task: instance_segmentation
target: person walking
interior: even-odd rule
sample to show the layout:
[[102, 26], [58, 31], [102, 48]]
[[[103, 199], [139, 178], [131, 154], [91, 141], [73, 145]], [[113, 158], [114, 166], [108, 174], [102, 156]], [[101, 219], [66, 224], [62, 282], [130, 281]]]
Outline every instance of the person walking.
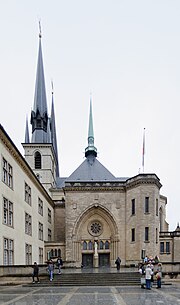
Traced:
[[145, 275], [146, 285], [146, 289], [150, 290], [151, 288], [151, 277], [153, 272], [152, 271], [150, 267], [150, 264], [148, 264], [145, 270]]
[[33, 279], [33, 283], [35, 283], [35, 277], [36, 277], [38, 284], [40, 282], [39, 279], [39, 268], [36, 262], [34, 262], [33, 269], [32, 277]]
[[58, 270], [58, 274], [61, 274], [61, 267], [63, 266], [63, 262], [61, 257], [58, 257], [57, 262]]
[[53, 280], [54, 270], [54, 265], [52, 260], [51, 259], [48, 263], [48, 267], [47, 270], [48, 268], [49, 278], [51, 282]]
[[115, 262], [117, 270], [118, 271], [120, 271], [120, 267], [121, 261], [120, 257], [118, 257]]

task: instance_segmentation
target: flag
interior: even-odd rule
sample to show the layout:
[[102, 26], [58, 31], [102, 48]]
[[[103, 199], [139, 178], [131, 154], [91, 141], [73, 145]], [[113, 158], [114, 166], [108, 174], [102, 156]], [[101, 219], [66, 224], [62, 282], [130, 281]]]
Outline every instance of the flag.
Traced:
[[143, 173], [144, 171], [144, 164], [145, 150], [145, 129], [144, 127], [143, 139], [143, 143], [142, 156], [142, 161]]

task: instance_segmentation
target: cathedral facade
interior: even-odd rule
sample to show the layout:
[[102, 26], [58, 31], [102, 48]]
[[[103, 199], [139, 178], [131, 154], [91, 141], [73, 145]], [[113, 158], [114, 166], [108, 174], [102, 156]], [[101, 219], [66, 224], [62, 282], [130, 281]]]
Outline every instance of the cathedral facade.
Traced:
[[180, 238], [179, 225], [176, 231], [169, 233], [166, 218], [166, 210], [167, 198], [160, 193], [162, 184], [155, 173], [142, 173], [132, 177], [116, 177], [97, 160], [97, 151], [94, 142], [92, 103], [90, 99], [88, 142], [85, 151], [85, 159], [75, 171], [68, 177], [61, 177], [59, 173], [59, 166], [55, 118], [53, 92], [52, 97], [51, 115], [48, 114], [42, 52], [41, 39], [40, 34], [34, 103], [30, 122], [32, 127], [31, 138], [29, 132], [29, 123], [26, 124], [25, 139], [23, 144], [24, 152], [24, 158], [20, 153], [1, 125], [0, 130], [1, 172], [0, 190], [2, 202], [0, 209], [2, 220], [0, 224], [0, 265], [32, 264], [34, 260], [42, 264], [50, 258], [55, 259], [60, 255], [67, 266], [76, 267], [102, 267], [109, 266], [114, 267], [116, 258], [120, 255], [123, 266], [137, 265], [145, 255], [154, 257], [159, 256], [162, 261], [180, 261]]

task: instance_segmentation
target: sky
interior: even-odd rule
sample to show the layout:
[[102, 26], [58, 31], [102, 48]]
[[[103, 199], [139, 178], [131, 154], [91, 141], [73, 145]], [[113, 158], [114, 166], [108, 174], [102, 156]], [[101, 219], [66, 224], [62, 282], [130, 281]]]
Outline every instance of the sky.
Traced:
[[174, 0], [90, 0], [50, 0], [28, 0], [1, 0], [0, 22], [0, 122], [23, 156], [22, 144], [25, 138], [25, 127], [26, 115], [30, 123], [30, 114], [33, 107], [38, 50], [39, 19], [41, 21], [43, 58], [48, 106], [50, 115], [51, 97], [51, 79], [54, 84], [54, 97], [60, 172], [61, 177], [67, 177], [84, 161], [87, 144], [90, 96], [92, 93], [92, 101], [95, 145], [98, 151], [98, 160], [117, 177], [132, 177], [143, 171], [142, 161], [143, 131], [145, 127], [145, 138], [144, 173], [155, 173], [160, 179], [162, 185], [161, 194], [167, 197], [167, 220], [170, 230], [174, 230], [180, 220], [180, 190], [179, 186], [180, 160], [180, 141], [179, 137], [180, 121], [180, 0]]

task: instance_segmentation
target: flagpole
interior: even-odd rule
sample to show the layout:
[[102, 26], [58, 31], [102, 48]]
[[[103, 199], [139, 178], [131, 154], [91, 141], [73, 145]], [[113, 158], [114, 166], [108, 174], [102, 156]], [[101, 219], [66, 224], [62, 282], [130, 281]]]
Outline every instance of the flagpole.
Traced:
[[142, 165], [143, 172], [144, 174], [144, 169], [145, 161], [144, 163], [145, 159], [144, 161], [145, 157], [145, 129], [144, 127], [143, 136], [143, 143], [142, 156]]

